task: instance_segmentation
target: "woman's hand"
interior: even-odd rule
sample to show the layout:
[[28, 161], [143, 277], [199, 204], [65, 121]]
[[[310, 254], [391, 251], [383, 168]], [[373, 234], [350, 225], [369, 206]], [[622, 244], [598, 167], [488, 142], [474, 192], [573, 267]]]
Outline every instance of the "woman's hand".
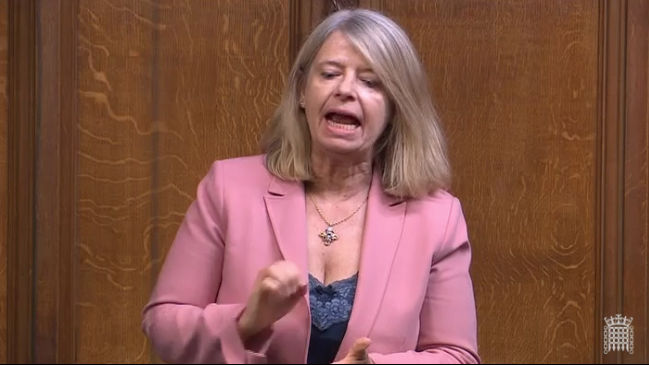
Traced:
[[294, 263], [287, 261], [278, 261], [263, 269], [259, 273], [246, 307], [238, 321], [239, 334], [244, 342], [251, 337], [270, 326], [289, 312], [306, 292], [308, 286], [302, 279], [298, 268]]
[[338, 362], [334, 362], [334, 364], [369, 364], [373, 363], [369, 357], [367, 353], [367, 347], [370, 345], [371, 341], [368, 337], [363, 337], [358, 339], [357, 339], [346, 356]]

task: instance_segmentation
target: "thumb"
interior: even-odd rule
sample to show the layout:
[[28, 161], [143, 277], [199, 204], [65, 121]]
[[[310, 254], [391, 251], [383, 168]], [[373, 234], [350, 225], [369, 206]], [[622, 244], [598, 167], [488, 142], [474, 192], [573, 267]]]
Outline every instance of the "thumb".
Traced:
[[355, 341], [350, 350], [348, 356], [355, 360], [366, 360], [368, 356], [367, 353], [367, 347], [371, 344], [371, 340], [366, 337], [361, 337]]

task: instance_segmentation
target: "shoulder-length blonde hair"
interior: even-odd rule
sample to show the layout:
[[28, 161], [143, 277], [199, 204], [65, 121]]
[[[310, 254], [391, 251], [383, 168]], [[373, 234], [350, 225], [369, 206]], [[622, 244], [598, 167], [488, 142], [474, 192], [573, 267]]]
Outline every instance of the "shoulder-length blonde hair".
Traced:
[[327, 38], [335, 31], [341, 32], [366, 59], [381, 82], [391, 104], [392, 115], [385, 130], [376, 142], [373, 168], [378, 169], [382, 175], [383, 189], [389, 194], [403, 198], [424, 196], [440, 188], [447, 188], [450, 183], [450, 168], [446, 153], [445, 141], [427, 85], [428, 80], [417, 53], [405, 32], [393, 21], [381, 14], [370, 10], [357, 9], [336, 11], [316, 27], [304, 43], [290, 72], [287, 86], [281, 101], [272, 118], [268, 129], [262, 140], [262, 148], [266, 155], [266, 166], [271, 173], [283, 179], [307, 181], [312, 180], [311, 155], [311, 138], [304, 114], [298, 100], [305, 85], [306, 78], [318, 51]]

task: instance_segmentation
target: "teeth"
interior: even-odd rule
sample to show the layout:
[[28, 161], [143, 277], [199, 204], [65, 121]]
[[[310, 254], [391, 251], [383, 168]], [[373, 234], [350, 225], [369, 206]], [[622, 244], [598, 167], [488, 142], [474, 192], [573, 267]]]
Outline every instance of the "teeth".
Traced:
[[338, 114], [333, 113], [329, 115], [328, 122], [330, 125], [336, 128], [350, 131], [356, 129], [358, 126], [357, 120], [354, 117]]
[[342, 123], [336, 122], [333, 120], [328, 120], [328, 123], [332, 126], [339, 129], [348, 130], [353, 130], [357, 128], [357, 125], [351, 124]]

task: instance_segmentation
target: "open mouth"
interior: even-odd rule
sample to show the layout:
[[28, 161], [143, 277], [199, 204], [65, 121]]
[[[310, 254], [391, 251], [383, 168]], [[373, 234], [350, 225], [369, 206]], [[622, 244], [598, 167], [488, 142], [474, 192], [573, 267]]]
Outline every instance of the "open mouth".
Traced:
[[338, 113], [334, 112], [330, 112], [325, 115], [328, 124], [333, 127], [344, 130], [353, 130], [357, 128], [361, 125], [360, 121], [355, 117], [351, 115]]

